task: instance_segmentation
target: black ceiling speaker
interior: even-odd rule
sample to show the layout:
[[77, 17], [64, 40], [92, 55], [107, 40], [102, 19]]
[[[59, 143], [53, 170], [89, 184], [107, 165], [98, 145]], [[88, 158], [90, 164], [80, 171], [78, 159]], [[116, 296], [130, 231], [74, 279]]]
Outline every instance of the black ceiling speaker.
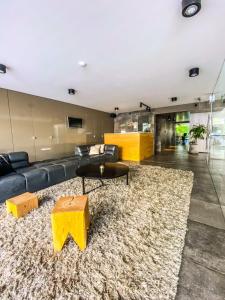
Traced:
[[189, 70], [189, 77], [195, 77], [199, 75], [199, 68], [197, 67], [195, 68], [193, 68]]
[[182, 15], [185, 17], [191, 17], [197, 14], [201, 9], [201, 0], [182, 0]]
[[68, 89], [68, 94], [70, 95], [74, 95], [76, 92], [76, 90], [74, 89]]
[[0, 64], [0, 73], [4, 74], [5, 72], [6, 74], [6, 66], [2, 64]]

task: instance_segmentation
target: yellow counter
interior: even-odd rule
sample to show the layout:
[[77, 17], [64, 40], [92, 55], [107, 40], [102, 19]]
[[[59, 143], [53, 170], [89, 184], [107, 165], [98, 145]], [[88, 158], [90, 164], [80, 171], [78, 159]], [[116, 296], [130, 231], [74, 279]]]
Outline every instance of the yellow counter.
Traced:
[[113, 144], [118, 146], [119, 148], [119, 155], [121, 160], [123, 160], [140, 161], [146, 159], [154, 155], [154, 135], [151, 133], [144, 133], [138, 132], [136, 133], [105, 133], [104, 136], [104, 143], [107, 144]]

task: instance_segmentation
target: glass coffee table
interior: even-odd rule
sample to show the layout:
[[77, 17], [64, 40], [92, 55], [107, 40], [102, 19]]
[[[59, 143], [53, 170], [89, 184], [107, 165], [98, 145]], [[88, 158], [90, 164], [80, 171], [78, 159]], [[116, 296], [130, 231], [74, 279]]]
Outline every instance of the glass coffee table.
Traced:
[[[106, 163], [102, 164], [98, 163], [99, 164], [90, 164], [83, 166], [79, 167], [76, 171], [77, 176], [82, 178], [82, 189], [83, 195], [91, 192], [98, 188], [99, 188], [104, 185], [103, 179], [112, 179], [124, 176], [126, 176], [126, 182], [127, 186], [129, 184], [128, 179], [129, 181], [129, 167], [123, 164], [119, 163]], [[102, 185], [100, 185], [95, 188], [88, 191], [86, 191], [85, 186], [85, 181], [86, 177], [88, 179], [96, 179], [100, 181]]]

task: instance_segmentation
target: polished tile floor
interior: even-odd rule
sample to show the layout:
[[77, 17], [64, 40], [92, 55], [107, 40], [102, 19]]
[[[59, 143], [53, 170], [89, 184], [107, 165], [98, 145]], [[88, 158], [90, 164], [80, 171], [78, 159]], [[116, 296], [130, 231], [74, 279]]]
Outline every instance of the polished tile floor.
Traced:
[[191, 199], [190, 211], [188, 223], [188, 230], [184, 249], [179, 282], [176, 300], [225, 300], [225, 162], [221, 161], [212, 161], [208, 167], [205, 154], [193, 155], [189, 155], [186, 150], [181, 147], [174, 151], [166, 151], [156, 155], [149, 160], [143, 162], [143, 164], [148, 164], [166, 167], [186, 170], [190, 170], [194, 172], [194, 182]]

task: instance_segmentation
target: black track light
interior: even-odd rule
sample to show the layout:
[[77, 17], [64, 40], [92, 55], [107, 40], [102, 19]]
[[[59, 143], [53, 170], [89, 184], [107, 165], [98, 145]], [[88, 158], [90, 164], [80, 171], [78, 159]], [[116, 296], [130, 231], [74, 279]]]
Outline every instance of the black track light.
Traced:
[[5, 74], [6, 72], [6, 66], [2, 64], [0, 64], [0, 72], [1, 74]]
[[182, 0], [182, 15], [185, 17], [191, 17], [197, 14], [201, 9], [201, 0]]
[[140, 108], [142, 108], [144, 106], [146, 110], [146, 111], [151, 112], [151, 107], [150, 107], [142, 102], [140, 102]]
[[195, 77], [199, 75], [199, 69], [200, 68], [196, 67], [189, 70], [189, 77]]
[[68, 89], [68, 93], [69, 95], [73, 95], [77, 92], [76, 91], [75, 89], [70, 89], [72, 88]]

